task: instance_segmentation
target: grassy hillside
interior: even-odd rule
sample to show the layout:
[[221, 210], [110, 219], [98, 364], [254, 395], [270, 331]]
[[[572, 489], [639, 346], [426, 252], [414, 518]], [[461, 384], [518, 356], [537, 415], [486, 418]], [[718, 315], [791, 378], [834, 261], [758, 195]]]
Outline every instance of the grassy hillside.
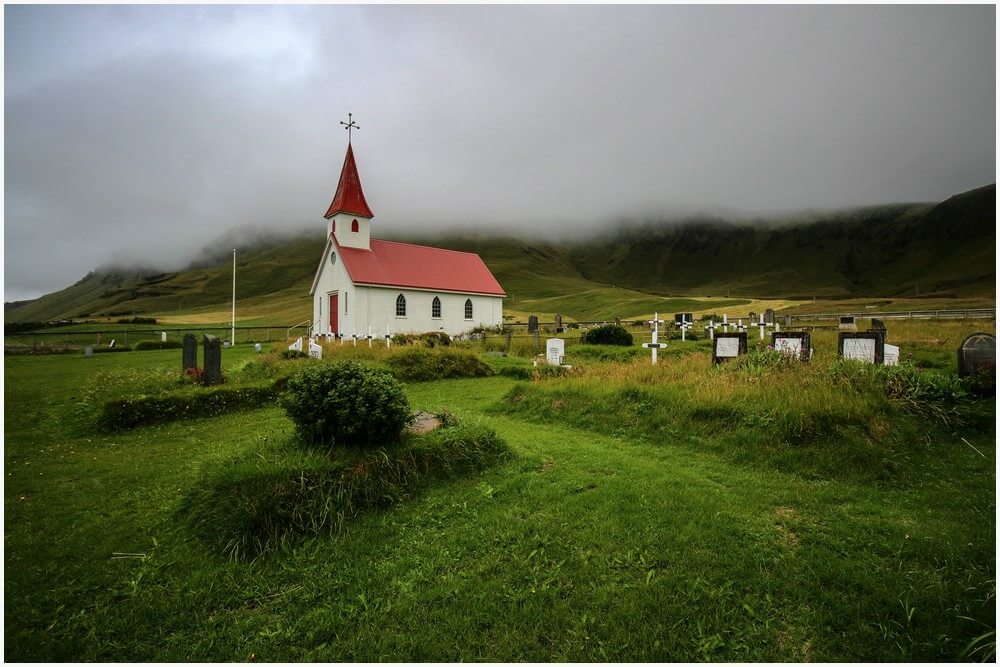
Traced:
[[[960, 194], [937, 205], [902, 204], [804, 217], [790, 221], [737, 224], [713, 218], [619, 228], [610, 233], [569, 243], [467, 234], [403, 239], [478, 252], [508, 293], [504, 312], [520, 319], [525, 313], [552, 314], [583, 320], [644, 316], [654, 311], [718, 309], [747, 303], [746, 296], [789, 299], [932, 298], [938, 305], [957, 299], [965, 306], [995, 296], [995, 184]], [[5, 305], [5, 321], [45, 321], [57, 319], [143, 314], [181, 321], [224, 321], [228, 320], [232, 265], [224, 258], [218, 265], [171, 273], [108, 271], [91, 272], [75, 285], [33, 301]], [[242, 249], [238, 257], [238, 316], [241, 323], [296, 323], [311, 316], [308, 291], [323, 243], [320, 224], [315, 233]], [[664, 301], [664, 297], [710, 297], [709, 301]]]

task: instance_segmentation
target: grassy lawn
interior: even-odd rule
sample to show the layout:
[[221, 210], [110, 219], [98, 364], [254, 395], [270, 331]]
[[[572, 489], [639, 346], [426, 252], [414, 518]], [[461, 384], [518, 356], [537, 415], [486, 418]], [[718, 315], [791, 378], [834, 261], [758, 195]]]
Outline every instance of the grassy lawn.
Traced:
[[[114, 355], [5, 357], [5, 659], [13, 661], [465, 661], [889, 661], [956, 660], [971, 640], [995, 628], [995, 439], [993, 402], [979, 403], [987, 418], [962, 425], [935, 423], [842, 387], [843, 397], [831, 402], [825, 374], [835, 346], [835, 332], [816, 332], [813, 366], [745, 373], [709, 368], [705, 341], [677, 343], [656, 370], [645, 356], [613, 362], [566, 352], [580, 374], [528, 383], [497, 377], [408, 384], [412, 408], [453, 411], [463, 422], [486, 422], [507, 441], [516, 458], [473, 477], [431, 487], [408, 502], [361, 516], [339, 537], [296, 538], [278, 553], [251, 563], [225, 561], [209, 550], [177, 513], [204, 465], [258, 452], [293, 436], [291, 423], [277, 407], [108, 434], [95, 431], [92, 396], [153, 391], [150, 378], [179, 376], [180, 350], [133, 352]], [[892, 323], [890, 340], [931, 373], [953, 373], [954, 347], [977, 323]], [[224, 373], [237, 378], [254, 353], [247, 345], [224, 351]], [[784, 449], [776, 440], [810, 427], [820, 435]], [[850, 419], [827, 433], [818, 416], [837, 412]], [[837, 470], [840, 454], [873, 470]], [[772, 419], [733, 421], [733, 407]]]

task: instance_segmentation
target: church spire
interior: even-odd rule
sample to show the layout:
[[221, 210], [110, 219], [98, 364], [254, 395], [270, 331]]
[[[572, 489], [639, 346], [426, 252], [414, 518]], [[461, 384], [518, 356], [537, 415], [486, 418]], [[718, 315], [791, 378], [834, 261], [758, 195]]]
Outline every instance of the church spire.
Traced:
[[[339, 213], [347, 213], [361, 217], [372, 218], [373, 214], [365, 199], [356, 165], [352, 147], [349, 140], [347, 151], [335, 196], [329, 208], [324, 217], [328, 219]], [[349, 130], [358, 127], [352, 121], [350, 125], [343, 123]]]

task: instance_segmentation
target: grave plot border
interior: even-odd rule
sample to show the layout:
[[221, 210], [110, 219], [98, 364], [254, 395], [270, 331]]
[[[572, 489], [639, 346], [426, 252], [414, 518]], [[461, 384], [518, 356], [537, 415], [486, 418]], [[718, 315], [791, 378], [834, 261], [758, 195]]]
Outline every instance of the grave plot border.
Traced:
[[771, 331], [771, 345], [772, 349], [777, 350], [776, 341], [778, 337], [787, 338], [797, 338], [801, 340], [800, 361], [810, 361], [811, 337], [809, 332], [791, 332], [787, 331], [777, 332]]
[[875, 339], [875, 354], [874, 365], [884, 365], [884, 349], [885, 339], [884, 332], [878, 331], [854, 332], [848, 332], [842, 331], [838, 333], [838, 358], [844, 358], [844, 341], [848, 339]]
[[748, 350], [747, 336], [747, 332], [736, 332], [734, 333], [720, 333], [716, 334], [713, 344], [712, 356], [713, 364], [719, 364], [735, 357], [719, 357], [716, 355], [719, 339], [734, 338], [739, 340], [737, 357], [747, 354]]

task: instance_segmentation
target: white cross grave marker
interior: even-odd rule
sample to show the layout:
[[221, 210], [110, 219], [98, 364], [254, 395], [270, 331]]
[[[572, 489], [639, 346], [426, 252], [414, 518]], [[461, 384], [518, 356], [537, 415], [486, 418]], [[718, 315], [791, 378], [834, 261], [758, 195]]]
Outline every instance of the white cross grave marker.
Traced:
[[775, 325], [772, 323], [765, 323], [764, 314], [759, 314], [759, 320], [757, 324], [759, 328], [759, 339], [764, 340], [765, 330], [766, 327], [772, 327]]
[[369, 323], [368, 328], [368, 333], [367, 335], [368, 345], [370, 349], [372, 346], [372, 341], [373, 337], [372, 332], [372, 327]]
[[728, 315], [724, 313], [723, 318], [723, 322], [722, 324], [724, 333], [728, 333], [729, 332], [729, 328]]
[[714, 322], [714, 319], [711, 319], [708, 325], [704, 327], [706, 331], [708, 331], [710, 336], [710, 340], [714, 340], [714, 333], [715, 329], [719, 327], [720, 325]]
[[652, 364], [657, 364], [657, 349], [667, 346], [658, 342], [658, 324], [663, 323], [663, 320], [658, 319], [658, 313], [654, 313], [654, 317], [653, 320], [648, 321], [652, 326], [652, 339], [650, 343], [643, 343], [642, 347], [646, 348], [651, 350]]
[[691, 322], [685, 319], [681, 323], [677, 325], [681, 330], [682, 334], [682, 341], [686, 341], [686, 331], [691, 328], [692, 325]]

